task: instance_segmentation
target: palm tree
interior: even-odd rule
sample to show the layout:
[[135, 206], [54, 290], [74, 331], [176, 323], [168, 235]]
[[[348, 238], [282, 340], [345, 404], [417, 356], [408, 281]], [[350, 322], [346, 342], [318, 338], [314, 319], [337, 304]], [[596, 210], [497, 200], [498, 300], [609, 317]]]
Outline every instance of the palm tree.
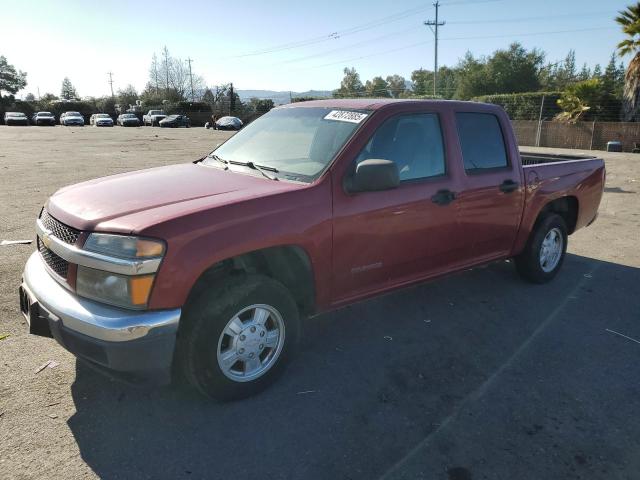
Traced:
[[625, 75], [625, 82], [623, 98], [623, 116], [625, 121], [636, 121], [640, 115], [640, 6], [640, 2], [636, 2], [635, 4], [628, 7], [615, 18], [616, 22], [622, 26], [622, 32], [629, 37], [618, 44], [618, 53], [621, 57], [627, 55], [634, 55], [632, 60], [629, 63]]

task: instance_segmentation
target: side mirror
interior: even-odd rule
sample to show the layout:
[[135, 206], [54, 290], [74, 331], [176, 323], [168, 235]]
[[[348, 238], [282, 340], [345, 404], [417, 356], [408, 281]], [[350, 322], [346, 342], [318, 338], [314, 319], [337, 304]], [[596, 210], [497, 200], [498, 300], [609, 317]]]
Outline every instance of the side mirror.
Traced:
[[356, 192], [379, 191], [387, 190], [397, 188], [400, 182], [398, 169], [396, 163], [390, 160], [382, 159], [369, 159], [363, 161], [358, 164], [353, 175], [347, 178], [345, 187], [348, 192]]

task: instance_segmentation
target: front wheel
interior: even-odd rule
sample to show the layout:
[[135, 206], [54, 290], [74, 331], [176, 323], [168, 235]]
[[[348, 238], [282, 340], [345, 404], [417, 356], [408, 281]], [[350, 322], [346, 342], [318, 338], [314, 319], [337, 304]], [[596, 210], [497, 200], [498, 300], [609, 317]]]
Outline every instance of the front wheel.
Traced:
[[521, 276], [528, 281], [540, 284], [548, 282], [553, 279], [560, 269], [565, 257], [568, 237], [566, 224], [563, 218], [556, 214], [547, 214], [539, 220], [531, 235], [523, 252], [515, 258], [516, 269]]
[[279, 282], [261, 275], [237, 275], [206, 290], [186, 308], [184, 322], [179, 333], [178, 356], [187, 380], [205, 395], [218, 400], [228, 400], [248, 397], [264, 389], [276, 380], [295, 351], [300, 335], [300, 322], [297, 306], [288, 290]]

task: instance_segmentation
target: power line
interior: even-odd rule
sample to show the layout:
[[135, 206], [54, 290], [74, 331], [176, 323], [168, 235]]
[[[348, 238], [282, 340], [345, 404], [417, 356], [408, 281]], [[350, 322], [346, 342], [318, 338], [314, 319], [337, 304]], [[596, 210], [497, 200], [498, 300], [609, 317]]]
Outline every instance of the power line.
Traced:
[[444, 26], [446, 22], [439, 22], [438, 19], [439, 8], [440, 4], [438, 0], [433, 4], [435, 8], [435, 21], [428, 20], [423, 23], [430, 28], [434, 34], [435, 41], [434, 54], [434, 96], [436, 95], [437, 81], [438, 59], [438, 40], [439, 26]]
[[[497, 38], [531, 36], [544, 35], [548, 35], [564, 33], [575, 33], [588, 31], [603, 30], [618, 29], [615, 27], [593, 27], [589, 28], [562, 30], [538, 32], [505, 34], [482, 36], [450, 37], [440, 38], [439, 40], [449, 41], [452, 40], [465, 40], [482, 39]], [[295, 70], [302, 70], [326, 67], [369, 58], [409, 49], [431, 43], [433, 42], [430, 40], [402, 46], [387, 50], [379, 51], [375, 53], [346, 59], [329, 63], [300, 68]]]
[[611, 13], [602, 11], [598, 12], [569, 14], [559, 14], [539, 16], [520, 17], [496, 19], [474, 20], [450, 21], [449, 24], [473, 24], [496, 23], [529, 22], [539, 20], [552, 20], [566, 18], [580, 18], [598, 16], [607, 15]]
[[310, 38], [303, 40], [276, 45], [271, 47], [224, 58], [240, 58], [249, 56], [253, 56], [277, 52], [297, 48], [314, 44], [338, 39], [342, 37], [362, 32], [382, 25], [400, 20], [426, 11], [430, 7], [418, 7], [399, 12], [382, 18], [342, 30], [319, 36]]
[[416, 26], [412, 28], [407, 28], [387, 34], [369, 39], [365, 40], [341, 47], [323, 51], [318, 53], [292, 59], [270, 64], [270, 66], [275, 65], [298, 62], [327, 55], [333, 53], [359, 47], [390, 38], [396, 37], [403, 34], [423, 27], [420, 26]]

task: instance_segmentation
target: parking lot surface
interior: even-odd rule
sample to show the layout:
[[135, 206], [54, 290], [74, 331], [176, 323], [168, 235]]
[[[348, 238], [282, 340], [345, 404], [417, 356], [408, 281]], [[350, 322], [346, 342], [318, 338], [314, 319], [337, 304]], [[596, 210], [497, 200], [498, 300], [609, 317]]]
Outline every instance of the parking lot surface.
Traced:
[[[301, 352], [276, 386], [251, 399], [227, 404], [211, 403], [185, 388], [171, 387], [150, 389], [126, 385], [98, 374], [49, 339], [28, 335], [18, 307], [17, 291], [23, 266], [35, 245], [0, 246], [0, 339], [0, 371], [0, 478], [94, 478], [373, 479], [633, 479], [640, 473], [640, 419], [638, 415], [640, 347], [640, 155], [599, 153], [607, 160], [607, 184], [597, 223], [572, 235], [564, 268], [552, 283], [538, 287], [521, 282], [509, 262], [500, 262], [364, 302], [308, 320]], [[1, 127], [0, 132], [0, 240], [34, 239], [34, 220], [48, 196], [64, 185], [114, 173], [193, 160], [205, 154], [229, 134], [202, 129]], [[58, 366], [36, 371], [49, 360]]]

